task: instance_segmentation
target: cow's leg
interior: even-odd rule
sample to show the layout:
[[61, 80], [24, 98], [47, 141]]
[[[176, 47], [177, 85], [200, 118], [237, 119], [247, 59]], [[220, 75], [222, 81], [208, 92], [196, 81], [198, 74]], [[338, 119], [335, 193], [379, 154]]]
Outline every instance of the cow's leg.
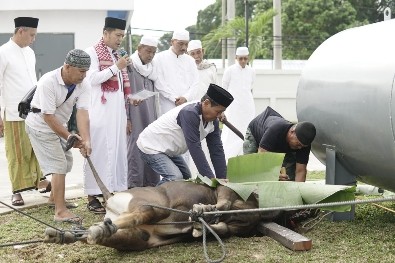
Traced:
[[154, 208], [149, 206], [139, 205], [136, 209], [132, 209], [132, 212], [126, 213], [121, 214], [115, 221], [111, 223], [107, 222], [100, 223], [99, 225], [91, 226], [88, 231], [88, 243], [93, 244], [98, 243], [116, 233], [118, 229], [133, 229], [139, 225], [152, 223], [157, 222], [169, 216], [169, 212], [165, 210]]

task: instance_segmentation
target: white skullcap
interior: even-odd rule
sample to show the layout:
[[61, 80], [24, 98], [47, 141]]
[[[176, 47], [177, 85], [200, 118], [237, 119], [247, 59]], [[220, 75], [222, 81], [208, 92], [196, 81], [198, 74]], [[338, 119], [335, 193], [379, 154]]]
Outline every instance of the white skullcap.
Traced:
[[191, 40], [188, 44], [187, 52], [198, 49], [202, 49], [202, 44], [200, 40]]
[[189, 41], [189, 33], [188, 31], [183, 29], [184, 30], [177, 30], [173, 32], [172, 40], [173, 39], [175, 39], [183, 41]]
[[245, 56], [249, 55], [249, 51], [247, 47], [238, 47], [236, 51], [236, 55], [239, 56]]
[[140, 43], [140, 44], [154, 47], [157, 47], [158, 43], [158, 40], [150, 36], [145, 36], [145, 35], [141, 38]]

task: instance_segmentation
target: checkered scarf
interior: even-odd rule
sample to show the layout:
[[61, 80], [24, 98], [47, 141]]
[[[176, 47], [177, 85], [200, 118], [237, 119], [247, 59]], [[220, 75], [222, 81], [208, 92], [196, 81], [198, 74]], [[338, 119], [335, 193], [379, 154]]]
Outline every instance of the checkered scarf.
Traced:
[[[100, 71], [101, 71], [113, 65], [114, 63], [110, 53], [102, 38], [94, 47], [99, 60], [99, 67]], [[106, 99], [104, 95], [105, 92], [114, 92], [118, 91], [119, 87], [118, 78], [116, 74], [109, 79], [101, 84], [101, 89], [103, 93], [101, 98], [102, 104], [106, 103]], [[123, 82], [123, 88], [125, 99], [131, 92], [130, 84], [126, 68], [121, 70]], [[118, 55], [116, 52], [115, 55], [116, 59], [118, 59]]]

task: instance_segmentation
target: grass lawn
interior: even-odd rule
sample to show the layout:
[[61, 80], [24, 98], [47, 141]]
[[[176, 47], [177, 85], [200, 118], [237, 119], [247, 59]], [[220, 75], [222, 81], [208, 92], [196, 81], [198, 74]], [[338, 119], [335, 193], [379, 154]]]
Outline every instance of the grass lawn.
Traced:
[[[248, 238], [242, 238], [234, 237], [223, 240], [227, 250], [227, 255], [224, 262], [325, 262], [395, 262], [395, 214], [370, 204], [356, 206], [356, 217], [354, 221], [332, 222], [325, 219], [304, 235], [314, 241], [312, 250], [304, 252], [294, 252], [284, 247], [270, 238], [263, 236], [256, 236]], [[67, 245], [46, 244], [40, 243], [19, 248], [9, 247], [0, 249], [0, 262], [38, 262], [42, 263], [69, 262], [77, 263], [86, 262], [102, 263], [109, 262], [206, 262], [201, 241], [186, 243], [180, 243], [139, 252], [119, 252], [109, 248], [78, 243]], [[46, 226], [34, 221], [16, 212], [0, 216], [0, 244], [30, 240], [38, 240], [43, 239]], [[91, 214], [86, 210], [84, 199], [73, 200], [81, 205], [76, 209], [75, 213], [84, 217], [84, 226], [88, 227], [95, 222], [101, 221], [101, 216]], [[46, 207], [38, 207], [25, 212], [52, 225], [53, 209]], [[209, 254], [212, 259], [220, 258], [220, 250], [217, 241], [213, 240], [208, 243]], [[395, 210], [395, 203], [380, 203], [386, 207]], [[322, 179], [322, 174], [310, 174], [308, 178]], [[55, 225], [69, 229], [69, 224]]]

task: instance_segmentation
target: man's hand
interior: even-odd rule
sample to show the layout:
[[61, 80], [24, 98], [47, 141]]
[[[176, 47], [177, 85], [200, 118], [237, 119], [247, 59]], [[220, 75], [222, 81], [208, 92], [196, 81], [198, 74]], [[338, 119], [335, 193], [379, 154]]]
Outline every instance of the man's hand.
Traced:
[[80, 152], [82, 155], [82, 156], [86, 158], [88, 156], [90, 156], [92, 151], [90, 141], [82, 141], [81, 143]]
[[130, 98], [129, 101], [129, 103], [135, 106], [139, 106], [143, 101], [144, 100], [138, 99], [134, 99]]
[[218, 117], [219, 121], [223, 122], [227, 120], [226, 117], [225, 113], [223, 112], [222, 112], [220, 117], [219, 118]]
[[279, 178], [279, 181], [288, 181], [290, 180], [287, 174], [286, 175], [286, 171], [285, 167], [281, 167]]
[[132, 125], [131, 120], [127, 120], [127, 126], [126, 131], [127, 135], [130, 135], [132, 131]]
[[121, 70], [127, 67], [129, 64], [130, 59], [129, 59], [128, 55], [125, 55], [119, 59], [116, 63], [117, 66], [119, 70]]
[[178, 106], [188, 101], [187, 100], [186, 98], [181, 96], [181, 97], [176, 98], [175, 103], [176, 106]]

